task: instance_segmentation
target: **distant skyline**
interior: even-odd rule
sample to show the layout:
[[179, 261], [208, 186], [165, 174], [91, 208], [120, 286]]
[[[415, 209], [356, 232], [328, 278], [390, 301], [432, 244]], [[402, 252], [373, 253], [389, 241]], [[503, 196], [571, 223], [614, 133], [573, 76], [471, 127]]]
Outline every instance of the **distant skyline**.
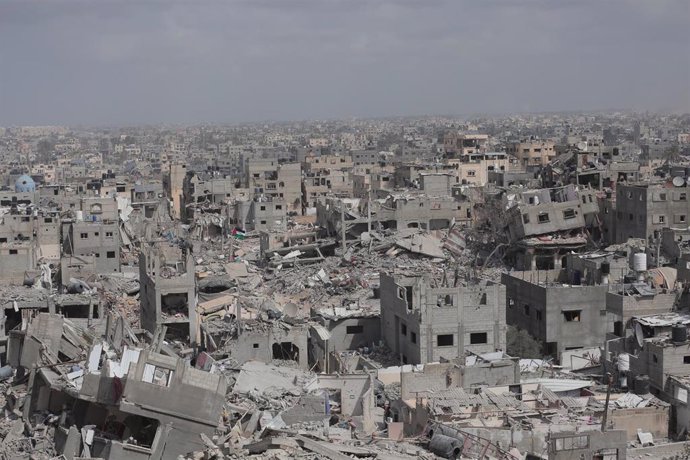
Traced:
[[607, 109], [690, 111], [690, 1], [684, 0], [469, 0], [340, 0], [64, 1], [0, 0], [0, 125], [102, 125], [234, 123], [255, 121], [385, 117], [445, 114], [592, 111]]

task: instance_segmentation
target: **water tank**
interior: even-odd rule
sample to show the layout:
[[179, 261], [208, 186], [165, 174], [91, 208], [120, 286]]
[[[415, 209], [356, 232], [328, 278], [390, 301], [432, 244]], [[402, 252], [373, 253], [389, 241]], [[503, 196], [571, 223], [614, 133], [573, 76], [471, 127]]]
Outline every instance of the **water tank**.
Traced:
[[429, 443], [429, 450], [439, 456], [448, 459], [454, 459], [460, 456], [462, 444], [457, 439], [442, 434], [434, 433], [434, 434]]
[[633, 254], [632, 269], [636, 272], [642, 272], [647, 270], [647, 257], [646, 253], [641, 252]]
[[650, 386], [649, 377], [646, 375], [637, 375], [634, 380], [634, 390], [635, 394], [640, 395], [644, 395], [650, 393]]
[[688, 339], [688, 334], [686, 326], [682, 324], [677, 324], [672, 327], [671, 336], [672, 342], [677, 343], [685, 343]]
[[36, 188], [35, 182], [30, 176], [26, 175], [22, 175], [16, 179], [15, 184], [15, 192], [19, 193], [30, 192], [34, 192]]
[[77, 210], [76, 213], [76, 221], [80, 222], [83, 221], [84, 217], [83, 216], [83, 211], [79, 210]]
[[630, 367], [630, 355], [626, 353], [622, 353], [618, 355], [617, 367], [619, 372], [625, 372], [629, 371]]
[[464, 437], [455, 429], [451, 427], [442, 424], [438, 424], [431, 427], [428, 432], [428, 437], [432, 439], [435, 434], [440, 434], [446, 436], [452, 437], [461, 442], [464, 442]]

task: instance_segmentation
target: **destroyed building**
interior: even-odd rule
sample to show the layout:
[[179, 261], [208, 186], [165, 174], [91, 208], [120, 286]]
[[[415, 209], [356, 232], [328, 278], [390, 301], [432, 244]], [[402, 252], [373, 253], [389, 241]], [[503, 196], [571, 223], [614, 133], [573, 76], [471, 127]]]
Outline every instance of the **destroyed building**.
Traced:
[[555, 143], [551, 141], [531, 138], [508, 144], [506, 149], [507, 153], [516, 157], [523, 167], [537, 167], [547, 165], [550, 161], [556, 157]]
[[623, 336], [609, 339], [605, 342], [602, 355], [604, 368], [613, 375], [617, 386], [632, 389], [639, 394], [653, 394], [675, 407], [669, 419], [671, 432], [681, 436], [687, 432], [685, 404], [686, 396], [683, 392], [684, 382], [690, 374], [690, 341], [688, 341], [688, 326], [690, 326], [690, 316], [686, 313], [669, 312], [665, 313], [633, 317], [628, 323]]
[[27, 272], [38, 269], [40, 263], [52, 264], [54, 268], [58, 265], [61, 255], [59, 218], [56, 213], [30, 213], [25, 209], [23, 213], [18, 210], [10, 208], [10, 212], [0, 215], [0, 276], [5, 283], [22, 283]]
[[420, 364], [463, 356], [468, 351], [482, 353], [504, 350], [506, 342], [505, 303], [505, 286], [489, 283], [470, 286], [434, 286], [428, 278], [421, 276], [412, 277], [391, 275], [381, 272], [381, 335], [386, 344], [399, 358], [401, 363]]
[[[110, 273], [120, 271], [121, 265], [120, 250], [121, 252], [120, 229], [117, 221], [89, 221], [79, 220], [79, 216], [72, 221], [62, 220], [62, 241], [63, 253], [68, 257], [63, 261], [63, 265], [88, 265], [91, 261], [95, 273]], [[89, 273], [88, 270], [81, 273]]]
[[455, 130], [450, 130], [444, 136], [444, 151], [448, 157], [460, 157], [471, 154], [478, 153], [486, 152], [489, 137], [485, 134], [472, 134], [462, 133]]
[[[142, 459], [175, 459], [195, 448], [203, 448], [204, 444], [198, 433], [212, 434], [219, 419], [225, 384], [223, 377], [192, 368], [180, 358], [168, 356], [132, 345], [133, 336], [119, 336], [126, 344], [103, 341], [87, 334], [59, 315], [40, 314], [28, 327], [13, 349], [23, 342], [20, 354], [13, 354], [17, 366], [26, 366], [36, 362], [46, 364], [35, 369], [29, 368], [28, 396], [23, 406], [23, 415], [27, 420], [43, 414], [55, 420], [55, 425], [49, 427], [54, 437], [56, 451], [68, 457], [81, 456], [109, 459], [133, 458]], [[63, 350], [72, 361], [64, 364]]]
[[289, 211], [301, 211], [301, 199], [302, 195], [301, 184], [301, 165], [298, 163], [280, 163], [276, 160], [247, 159], [245, 183], [254, 196], [265, 195], [285, 202]]
[[[600, 270], [598, 275], [592, 276], [587, 270], [579, 271], [576, 264], [571, 263], [568, 269], [524, 271], [514, 271], [502, 274], [502, 280], [506, 290], [506, 320], [508, 324], [527, 331], [541, 343], [543, 354], [558, 357], [565, 351], [573, 349], [597, 347], [604, 341], [609, 327], [607, 319], [607, 294], [609, 290], [608, 280], [610, 265], [604, 265], [604, 270]], [[571, 255], [566, 261], [577, 258]]]
[[197, 302], [194, 258], [188, 249], [169, 245], [160, 245], [149, 247], [143, 247], [140, 253], [139, 263], [141, 291], [140, 321], [142, 327], [151, 333], [155, 333], [157, 328], [164, 326], [173, 334], [192, 343], [197, 343], [198, 338], [196, 306]]

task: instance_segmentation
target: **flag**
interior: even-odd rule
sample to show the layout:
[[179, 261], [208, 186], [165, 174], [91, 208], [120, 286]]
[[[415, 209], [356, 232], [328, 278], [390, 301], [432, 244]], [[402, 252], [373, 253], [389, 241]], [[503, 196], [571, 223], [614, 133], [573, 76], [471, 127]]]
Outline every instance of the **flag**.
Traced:
[[236, 227], [232, 230], [232, 236], [236, 238], [241, 240], [245, 239], [246, 235], [246, 232], [243, 230]]

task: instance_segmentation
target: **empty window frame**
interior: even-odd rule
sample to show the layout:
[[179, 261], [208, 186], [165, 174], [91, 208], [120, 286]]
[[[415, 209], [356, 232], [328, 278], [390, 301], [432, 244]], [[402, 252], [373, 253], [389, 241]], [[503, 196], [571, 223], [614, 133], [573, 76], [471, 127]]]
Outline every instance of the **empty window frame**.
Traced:
[[437, 335], [437, 346], [441, 347], [446, 346], [453, 346], [454, 342], [454, 338], [453, 334], [440, 334], [442, 335]]
[[555, 451], [571, 450], [586, 449], [589, 444], [589, 436], [574, 436], [572, 437], [561, 438], [555, 440]]
[[484, 344], [488, 343], [488, 336], [486, 332], [479, 332], [477, 333], [470, 333], [470, 344], [474, 345], [475, 344]]
[[454, 304], [454, 297], [450, 294], [439, 294], [437, 300], [437, 305], [440, 306], [453, 306]]
[[549, 223], [550, 221], [549, 214], [546, 212], [540, 212], [538, 216], [538, 221], [540, 224], [545, 223]]
[[563, 312], [562, 311], [565, 322], [580, 322], [581, 320], [581, 316], [582, 310], [568, 310]]
[[567, 210], [563, 210], [563, 218], [566, 220], [573, 219], [576, 217], [576, 213], [574, 209], [565, 209]]
[[168, 369], [150, 364], [145, 364], [142, 380], [144, 382], [166, 387], [169, 387], [174, 373], [174, 370]]
[[346, 327], [346, 333], [349, 334], [358, 334], [363, 333], [363, 326], [361, 325], [352, 325]]

